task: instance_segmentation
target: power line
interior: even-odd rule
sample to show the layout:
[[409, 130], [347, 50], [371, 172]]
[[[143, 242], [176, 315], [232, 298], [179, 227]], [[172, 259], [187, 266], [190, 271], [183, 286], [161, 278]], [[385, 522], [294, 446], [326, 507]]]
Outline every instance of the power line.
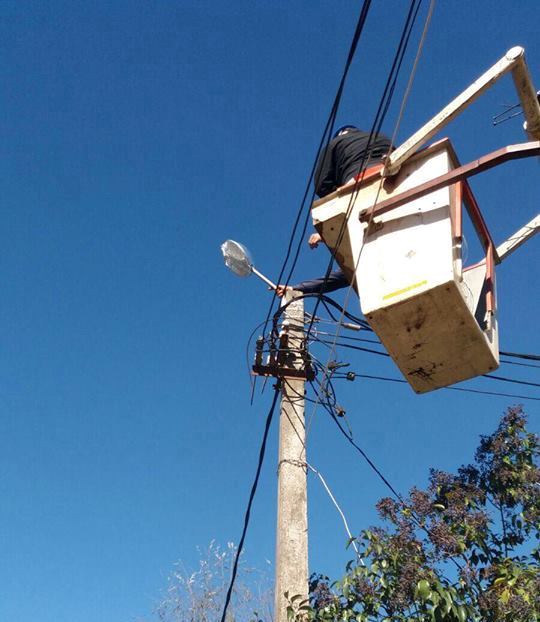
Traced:
[[[299, 207], [289, 240], [285, 258], [282, 263], [277, 282], [281, 282], [284, 273], [292, 251], [293, 244], [301, 217], [305, 209], [307, 199], [310, 195], [313, 203], [314, 191], [310, 192], [311, 185], [315, 172], [318, 161], [324, 145], [328, 145], [332, 135], [333, 128], [339, 107], [343, 91], [350, 67], [356, 51], [367, 17], [371, 4], [371, 0], [364, 0], [350, 46], [347, 58], [336, 94], [321, 138], [304, 193], [302, 200]], [[265, 327], [269, 320], [276, 296], [274, 291], [265, 322]], [[300, 246], [304, 238], [307, 225], [307, 220], [304, 225], [299, 245]], [[293, 265], [293, 270], [298, 257], [299, 250], [297, 250]], [[292, 269], [286, 282], [288, 285]]]
[[362, 456], [373, 470], [399, 501], [403, 501], [401, 496], [365, 452], [343, 428], [336, 415], [332, 411], [331, 416], [334, 421], [343, 435], [348, 441]]
[[371, 353], [386, 357], [391, 357], [387, 352], [383, 352], [363, 347], [353, 345], [344, 343], [337, 343], [334, 341], [329, 341], [321, 339], [316, 340], [324, 344], [334, 345], [340, 347]]
[[[520, 399], [526, 399], [536, 401], [540, 401], [540, 397], [527, 396], [487, 391], [458, 387], [442, 387], [442, 389], [456, 391], [481, 394], [495, 396], [510, 397]], [[356, 377], [404, 384], [409, 384], [406, 380], [402, 379], [380, 376], [364, 374], [353, 372]], [[342, 380], [345, 376], [340, 377]]]
[[483, 377], [497, 380], [512, 383], [523, 385], [531, 386], [540, 387], [540, 383], [531, 382], [520, 380], [507, 378], [505, 377], [489, 374], [484, 374]]
[[[371, 145], [375, 137], [380, 131], [394, 93], [396, 83], [409, 40], [422, 0], [412, 0], [393, 61], [370, 132], [365, 152], [356, 177], [364, 174]], [[323, 289], [331, 272], [337, 251], [344, 235], [346, 228], [354, 203], [359, 192], [362, 179], [357, 182], [355, 190], [351, 195], [345, 217], [338, 233], [336, 243], [328, 264], [323, 283]], [[308, 338], [312, 327], [312, 322], [307, 330]], [[315, 305], [314, 315], [319, 305]], [[349, 287], [347, 296], [352, 288]], [[378, 192], [375, 202], [377, 202]], [[307, 226], [307, 220], [304, 228]]]
[[523, 359], [530, 360], [540, 361], [540, 355], [530, 354], [516, 353], [501, 351], [500, 352], [501, 355], [510, 357]]
[[540, 370], [540, 365], [530, 364], [517, 362], [515, 361], [502, 360], [499, 362], [506, 364], [518, 366], [533, 368], [539, 368]]
[[239, 560], [243, 547], [249, 523], [252, 504], [254, 499], [258, 484], [265, 453], [269, 430], [280, 390], [280, 383], [278, 382], [276, 386], [272, 403], [267, 416], [262, 440], [259, 452], [258, 462], [255, 476], [250, 493], [249, 499], [244, 518], [244, 523], [242, 533], [235, 556], [230, 583], [228, 588], [221, 618], [221, 622], [225, 622], [227, 611], [231, 598], [233, 588], [237, 573]]

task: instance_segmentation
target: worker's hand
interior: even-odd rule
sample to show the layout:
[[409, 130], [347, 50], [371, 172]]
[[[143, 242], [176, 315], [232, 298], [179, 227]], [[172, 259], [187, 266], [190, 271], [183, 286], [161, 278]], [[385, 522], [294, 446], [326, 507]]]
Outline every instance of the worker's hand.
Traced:
[[308, 243], [311, 249], [313, 249], [317, 248], [322, 239], [319, 233], [312, 233], [308, 240]]
[[287, 290], [288, 289], [292, 289], [292, 288], [284, 286], [285, 285], [278, 285], [276, 289], [276, 293], [277, 297], [282, 298]]

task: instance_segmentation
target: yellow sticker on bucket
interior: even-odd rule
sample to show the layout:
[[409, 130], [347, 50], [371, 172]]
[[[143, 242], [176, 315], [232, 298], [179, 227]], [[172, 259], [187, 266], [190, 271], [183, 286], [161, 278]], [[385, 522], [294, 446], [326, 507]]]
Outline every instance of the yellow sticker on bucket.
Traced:
[[383, 295], [383, 300], [385, 300], [405, 293], [411, 290], [422, 286], [427, 284], [427, 279], [422, 281], [414, 284], [391, 293], [384, 296]]

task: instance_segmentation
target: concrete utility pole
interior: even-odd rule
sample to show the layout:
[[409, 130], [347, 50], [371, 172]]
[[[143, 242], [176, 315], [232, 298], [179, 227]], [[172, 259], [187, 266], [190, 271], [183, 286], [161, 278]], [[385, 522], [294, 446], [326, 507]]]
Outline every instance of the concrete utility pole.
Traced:
[[[308, 598], [308, 545], [307, 522], [307, 470], [306, 466], [304, 398], [305, 378], [283, 378], [280, 424], [278, 472], [278, 494], [276, 548], [275, 607], [274, 622], [287, 622], [287, 607], [289, 603], [285, 595], [285, 591], [291, 597], [299, 594], [300, 598], [294, 601], [297, 605], [300, 601]], [[293, 351], [286, 366], [304, 370], [304, 361], [299, 351], [303, 347], [304, 331], [304, 304], [302, 298], [289, 305], [284, 313], [284, 329], [288, 338], [288, 346]], [[300, 292], [288, 292], [284, 298], [285, 303], [298, 297]]]

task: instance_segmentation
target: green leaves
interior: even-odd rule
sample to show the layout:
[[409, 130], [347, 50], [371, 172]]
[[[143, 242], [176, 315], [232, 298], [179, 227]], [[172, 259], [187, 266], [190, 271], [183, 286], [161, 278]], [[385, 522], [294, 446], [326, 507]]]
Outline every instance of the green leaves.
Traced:
[[537, 465], [539, 446], [537, 437], [527, 432], [525, 415], [519, 408], [508, 410], [494, 434], [482, 438], [474, 463], [460, 468], [456, 475], [432, 470], [427, 490], [412, 489], [408, 498], [400, 502], [385, 498], [376, 506], [387, 527], [372, 527], [362, 532], [357, 540], [363, 567], [357, 559], [347, 565], [345, 578], [332, 586], [332, 600], [312, 609], [309, 619], [315, 622], [351, 621], [362, 622], [539, 622], [538, 597], [540, 552], [532, 547], [540, 517], [540, 472]]
[[416, 595], [420, 600], [425, 601], [431, 596], [431, 590], [429, 582], [424, 579], [418, 582], [416, 590]]

